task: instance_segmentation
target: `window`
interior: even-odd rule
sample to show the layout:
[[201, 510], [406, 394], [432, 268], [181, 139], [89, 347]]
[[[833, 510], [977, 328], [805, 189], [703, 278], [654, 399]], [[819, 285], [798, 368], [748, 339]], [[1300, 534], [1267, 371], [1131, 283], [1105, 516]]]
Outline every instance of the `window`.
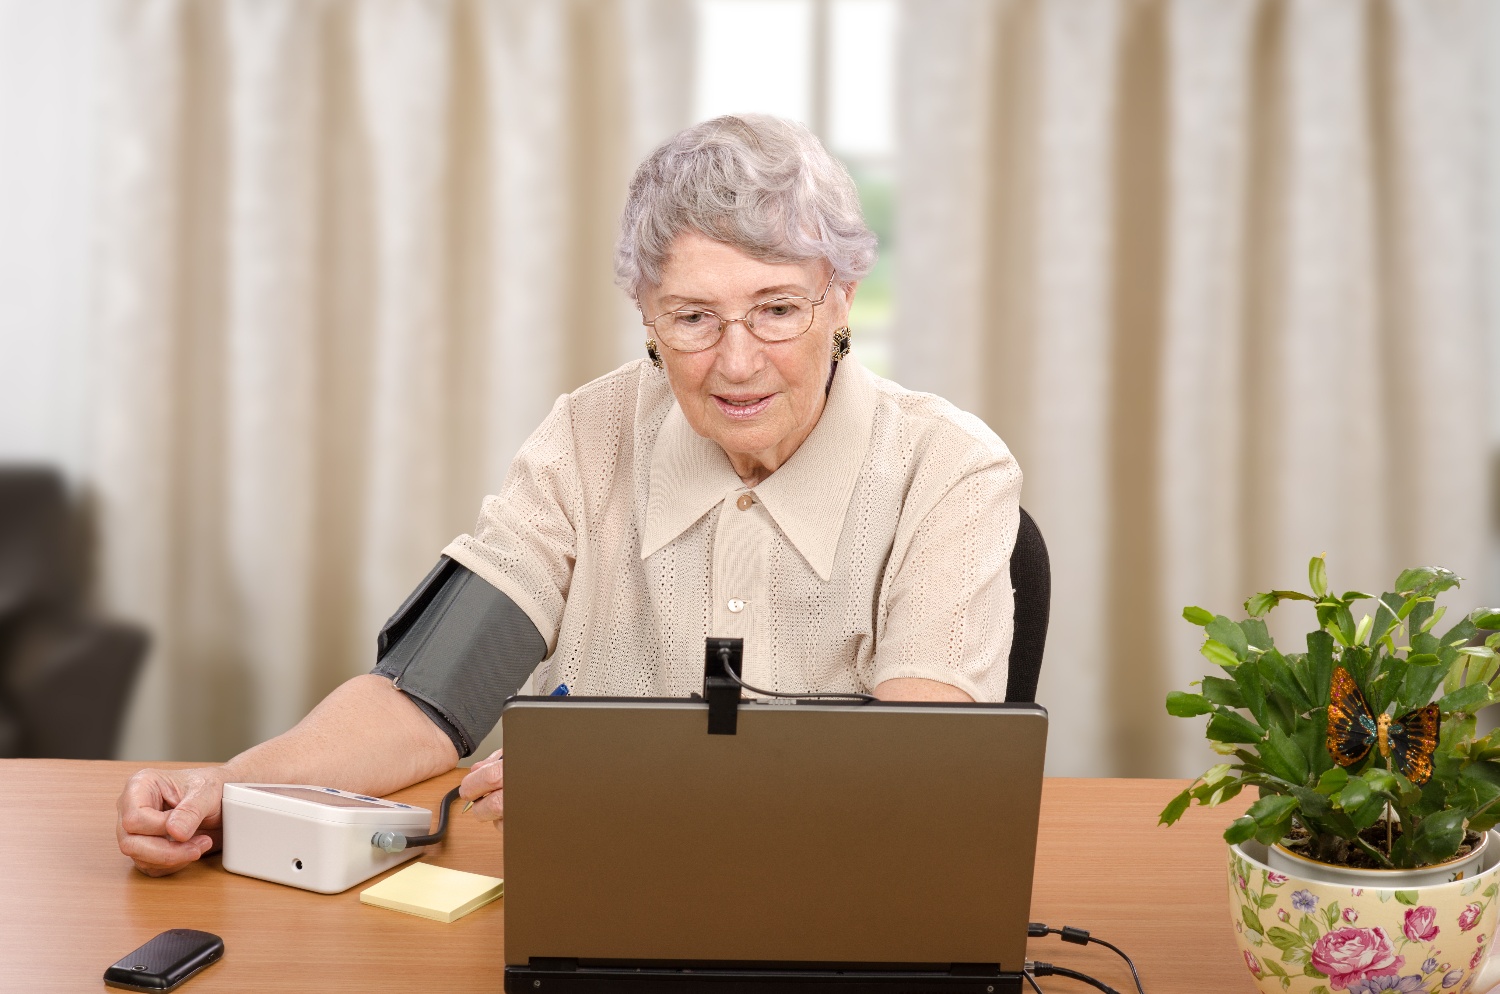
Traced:
[[894, 241], [896, 0], [699, 0], [698, 21], [699, 40], [693, 114], [697, 121], [731, 112], [764, 112], [804, 122], [849, 169], [857, 185], [867, 222], [880, 239], [880, 257], [875, 269], [860, 286], [850, 318], [854, 348], [862, 363], [880, 375], [889, 375], [892, 307], [891, 277], [898, 258]]

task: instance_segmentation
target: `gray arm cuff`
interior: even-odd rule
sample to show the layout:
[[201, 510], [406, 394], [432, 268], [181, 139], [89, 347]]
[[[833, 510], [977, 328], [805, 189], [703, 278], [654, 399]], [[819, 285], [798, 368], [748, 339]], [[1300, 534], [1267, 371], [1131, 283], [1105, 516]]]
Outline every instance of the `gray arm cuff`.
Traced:
[[461, 757], [470, 755], [498, 720], [504, 701], [517, 691], [546, 654], [545, 641], [525, 613], [502, 592], [446, 556], [438, 564], [381, 631], [375, 673], [391, 678], [453, 741]]

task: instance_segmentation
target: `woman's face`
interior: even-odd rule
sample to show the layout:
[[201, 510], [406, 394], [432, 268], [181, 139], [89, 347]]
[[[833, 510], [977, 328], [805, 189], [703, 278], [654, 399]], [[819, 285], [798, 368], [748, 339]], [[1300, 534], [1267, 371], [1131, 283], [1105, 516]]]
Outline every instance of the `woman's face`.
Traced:
[[[845, 325], [855, 286], [836, 283], [815, 311], [811, 328], [799, 337], [779, 343], [761, 342], [740, 322], [728, 325], [714, 348], [686, 354], [661, 346], [660, 352], [675, 397], [692, 429], [722, 446], [739, 476], [753, 487], [789, 458], [811, 431], [822, 412], [829, 373], [834, 329]], [[691, 304], [707, 308], [726, 319], [743, 317], [754, 305], [778, 296], [800, 295], [816, 301], [827, 287], [832, 268], [822, 259], [790, 264], [759, 261], [739, 249], [688, 230], [673, 241], [659, 286], [647, 288], [639, 297], [643, 313], [648, 318]]]

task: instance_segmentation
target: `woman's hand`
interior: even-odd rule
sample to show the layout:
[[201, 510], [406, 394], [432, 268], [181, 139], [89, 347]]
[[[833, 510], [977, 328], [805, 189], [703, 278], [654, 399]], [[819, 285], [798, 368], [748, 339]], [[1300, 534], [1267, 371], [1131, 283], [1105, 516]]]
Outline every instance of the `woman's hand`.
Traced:
[[460, 797], [472, 803], [474, 815], [481, 821], [495, 822], [497, 830], [503, 815], [503, 750], [497, 750], [488, 757], [475, 763], [460, 784]]
[[222, 793], [226, 777], [221, 766], [171, 771], [143, 769], [131, 777], [117, 802], [117, 839], [120, 850], [133, 861], [137, 869], [150, 876], [164, 876], [175, 872], [220, 847], [222, 839], [221, 814]]

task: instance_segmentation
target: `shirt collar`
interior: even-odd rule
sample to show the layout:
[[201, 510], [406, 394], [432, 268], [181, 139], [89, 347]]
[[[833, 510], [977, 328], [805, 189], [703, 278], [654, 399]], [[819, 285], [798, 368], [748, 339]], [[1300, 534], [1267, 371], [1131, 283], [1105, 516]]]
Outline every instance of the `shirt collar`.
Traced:
[[[850, 500], [870, 442], [876, 395], [868, 374], [851, 356], [840, 362], [818, 423], [790, 459], [753, 490], [778, 526], [821, 579], [828, 582]], [[649, 494], [642, 536], [642, 559], [662, 549], [727, 496], [746, 489], [718, 444], [695, 433], [675, 401], [661, 428], [651, 458]]]

